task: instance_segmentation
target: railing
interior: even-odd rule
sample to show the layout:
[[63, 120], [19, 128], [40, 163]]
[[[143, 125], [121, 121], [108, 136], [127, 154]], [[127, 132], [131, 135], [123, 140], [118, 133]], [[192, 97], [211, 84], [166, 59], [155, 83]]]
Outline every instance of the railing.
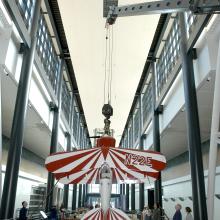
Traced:
[[149, 118], [150, 117], [152, 113], [153, 107], [152, 100], [153, 102], [152, 95], [152, 82], [150, 81], [143, 95], [142, 100], [142, 106], [143, 118], [142, 116], [143, 123], [146, 123]]
[[33, 11], [35, 3], [36, 0], [16, 0], [16, 2], [18, 6], [18, 8], [25, 24], [28, 30], [30, 28], [33, 14]]
[[133, 136], [132, 127], [131, 128], [132, 124], [131, 123], [130, 129], [129, 127], [128, 135], [129, 133], [128, 137], [129, 141], [128, 139], [129, 145], [129, 147], [132, 148], [133, 146], [132, 139], [133, 141], [132, 134]]
[[136, 142], [139, 136], [139, 129], [140, 131], [139, 126], [140, 121], [139, 116], [139, 111], [141, 109], [136, 110], [136, 112], [134, 116], [134, 144]]
[[77, 130], [78, 128], [78, 121], [79, 123], [78, 117], [79, 119], [78, 113], [76, 111], [75, 106], [73, 110], [73, 114], [72, 129], [73, 135], [75, 138], [76, 140], [78, 132]]
[[47, 76], [51, 84], [54, 91], [56, 92], [56, 87], [59, 69], [59, 58], [54, 47], [45, 19], [42, 13], [41, 14], [39, 22], [39, 26], [37, 34], [37, 42], [36, 49], [39, 57], [41, 61]]
[[193, 30], [193, 26], [197, 23], [199, 17], [198, 15], [194, 15], [191, 11], [189, 12], [187, 12], [186, 15], [186, 26], [188, 35], [188, 39], [191, 34]]
[[68, 123], [70, 119], [71, 99], [71, 95], [67, 85], [65, 81], [66, 80], [63, 80], [62, 89], [62, 109], [65, 117], [67, 121]]
[[156, 70], [157, 96], [159, 97], [163, 89], [166, 84], [173, 69], [176, 64], [179, 57], [180, 49], [180, 34], [178, 22], [178, 17], [179, 16], [175, 17], [173, 22], [172, 27], [166, 40], [162, 51], [157, 62], [156, 66]]

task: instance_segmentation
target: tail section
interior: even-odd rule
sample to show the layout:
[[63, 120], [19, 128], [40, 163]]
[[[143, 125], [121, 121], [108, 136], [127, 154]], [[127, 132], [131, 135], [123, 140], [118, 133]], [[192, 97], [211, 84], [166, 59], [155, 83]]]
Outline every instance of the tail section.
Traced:
[[109, 208], [106, 214], [104, 214], [103, 210], [100, 208], [96, 209], [94, 209], [88, 212], [83, 216], [82, 220], [130, 220], [130, 219], [125, 213], [118, 209], [113, 208]]

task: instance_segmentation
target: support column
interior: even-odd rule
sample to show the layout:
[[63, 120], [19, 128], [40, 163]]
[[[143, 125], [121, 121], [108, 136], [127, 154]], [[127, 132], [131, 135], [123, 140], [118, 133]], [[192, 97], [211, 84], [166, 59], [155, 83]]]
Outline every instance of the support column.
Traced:
[[[143, 121], [142, 118], [143, 120], [142, 109], [142, 98], [140, 93], [139, 98], [139, 139], [140, 137], [139, 142], [139, 148], [140, 150], [144, 150], [144, 140], [146, 137], [146, 135], [144, 134], [142, 134]], [[144, 208], [144, 202], [145, 204], [144, 197], [144, 183], [140, 183], [139, 186], [139, 210], [142, 212]]]
[[[131, 211], [135, 211], [135, 184], [131, 184]], [[134, 145], [134, 127], [133, 118], [133, 114], [131, 117], [131, 123], [132, 135], [131, 137], [132, 145]]]
[[122, 196], [123, 192], [123, 184], [120, 184], [120, 193]]
[[123, 184], [122, 187], [122, 194], [125, 195], [125, 184]]
[[[58, 106], [57, 106], [54, 104], [52, 104], [51, 108], [54, 112], [53, 123], [51, 138], [50, 149], [50, 154], [57, 152], [58, 144], [58, 140], [59, 124], [61, 108], [62, 98], [62, 90], [63, 70], [64, 62], [65, 61], [61, 60], [60, 64], [58, 80], [57, 81], [57, 90], [56, 88], [57, 94]], [[48, 213], [53, 204], [53, 190], [55, 179], [53, 174], [49, 172], [48, 174], [47, 189], [47, 196], [45, 209]]]
[[76, 205], [77, 191], [77, 184], [73, 184], [73, 188], [72, 201], [72, 210], [76, 210]]
[[187, 37], [185, 24], [184, 13], [179, 13], [179, 18], [180, 34], [181, 38], [180, 43], [180, 50], [182, 62], [182, 70], [184, 90], [185, 100], [185, 104], [187, 124], [187, 131], [189, 151], [191, 172], [192, 186], [192, 191], [194, 214], [194, 219], [198, 219], [207, 220], [206, 194], [205, 191], [204, 177], [203, 162], [201, 146], [200, 127], [199, 122], [198, 109], [196, 92], [194, 74], [192, 57], [191, 57], [190, 53], [187, 53]]
[[85, 184], [85, 197], [84, 206], [86, 204], [87, 206], [87, 202], [88, 188], [88, 184]]
[[[64, 191], [63, 202], [64, 208], [68, 209], [68, 205], [69, 189], [69, 184], [65, 184], [67, 185], [64, 185]], [[71, 151], [71, 134], [69, 134], [68, 131], [65, 135], [67, 139], [67, 151]]]
[[79, 188], [78, 201], [78, 208], [82, 207], [82, 184], [79, 184]]
[[129, 184], [126, 184], [126, 210], [129, 210]]
[[[160, 135], [159, 118], [159, 113], [160, 113], [158, 109], [156, 109], [156, 86], [155, 82], [156, 74], [156, 62], [152, 62], [152, 87], [153, 105], [153, 142], [154, 150], [158, 152], [160, 152]], [[159, 176], [154, 185], [154, 200], [155, 202], [160, 204], [160, 207], [162, 207], [162, 191], [161, 176], [161, 172], [159, 172]]]
[[23, 60], [17, 94], [15, 107], [12, 126], [10, 141], [10, 147], [9, 147], [7, 163], [3, 190], [1, 206], [0, 215], [0, 219], [6, 219], [13, 218], [17, 186], [18, 177], [20, 161], [21, 157], [23, 143], [24, 129], [25, 122], [28, 102], [28, 94], [30, 86], [31, 80], [34, 57], [37, 39], [36, 34], [37, 34], [39, 15], [40, 17], [40, 10], [41, 0], [36, 1], [34, 12], [32, 25], [30, 33], [31, 35], [31, 47], [26, 49], [23, 55]]
[[[144, 183], [140, 183], [139, 186], [139, 210], [142, 212], [144, 208], [145, 201], [144, 190], [145, 185]], [[141, 135], [140, 140], [140, 145], [139, 149], [142, 150], [144, 150], [144, 141], [146, 138], [146, 134], [142, 134], [144, 135]]]
[[86, 189], [85, 184], [81, 185], [83, 186], [82, 189], [82, 207], [84, 207], [85, 203], [85, 199]]
[[131, 210], [134, 211], [135, 211], [135, 184], [131, 184]]

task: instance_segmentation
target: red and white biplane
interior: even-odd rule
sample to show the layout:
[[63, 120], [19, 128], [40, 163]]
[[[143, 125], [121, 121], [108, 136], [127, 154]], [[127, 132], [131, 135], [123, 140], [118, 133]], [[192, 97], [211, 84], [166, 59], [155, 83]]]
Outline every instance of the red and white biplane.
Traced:
[[111, 186], [116, 183], [118, 184], [125, 183], [143, 183], [150, 180], [155, 180], [159, 177], [159, 172], [165, 168], [166, 164], [166, 159], [161, 153], [147, 150], [140, 150], [116, 147], [115, 146], [115, 138], [105, 135], [97, 140], [97, 146], [91, 149], [79, 150], [71, 152], [60, 152], [49, 156], [46, 160], [46, 168], [55, 175], [55, 178], [64, 184], [100, 184], [101, 204], [101, 208], [95, 209], [87, 213], [82, 219], [129, 219], [121, 210], [110, 208]]

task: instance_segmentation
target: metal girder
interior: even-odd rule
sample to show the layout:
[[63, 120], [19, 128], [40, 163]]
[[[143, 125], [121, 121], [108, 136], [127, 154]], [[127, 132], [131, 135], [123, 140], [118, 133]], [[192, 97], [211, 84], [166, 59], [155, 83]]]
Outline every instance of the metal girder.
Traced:
[[205, 0], [199, 1], [197, 0], [196, 3], [192, 0], [191, 1], [187, 0], [165, 0], [163, 1], [156, 1], [129, 5], [117, 7], [116, 6], [112, 6], [109, 8], [109, 12], [107, 18], [107, 23], [111, 25], [114, 24], [117, 17], [134, 16], [140, 15], [155, 14], [164, 14], [178, 12], [188, 11], [192, 11], [195, 13], [208, 13], [213, 12], [220, 11], [220, 1], [218, 0]]

